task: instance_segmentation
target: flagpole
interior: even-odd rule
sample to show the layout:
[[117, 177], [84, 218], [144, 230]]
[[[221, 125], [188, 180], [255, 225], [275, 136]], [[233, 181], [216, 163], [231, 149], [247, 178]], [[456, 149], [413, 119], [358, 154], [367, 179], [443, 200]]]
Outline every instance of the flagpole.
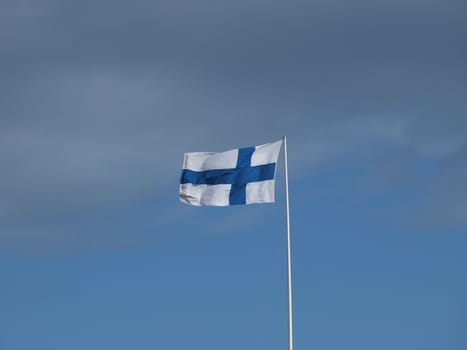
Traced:
[[288, 173], [287, 150], [287, 140], [285, 135], [283, 139], [284, 143], [284, 152], [285, 174], [285, 182], [286, 204], [286, 217], [287, 239], [287, 266], [288, 288], [288, 338], [289, 350], [293, 350], [292, 311], [292, 285], [291, 262], [291, 251], [290, 228], [289, 200], [288, 181]]

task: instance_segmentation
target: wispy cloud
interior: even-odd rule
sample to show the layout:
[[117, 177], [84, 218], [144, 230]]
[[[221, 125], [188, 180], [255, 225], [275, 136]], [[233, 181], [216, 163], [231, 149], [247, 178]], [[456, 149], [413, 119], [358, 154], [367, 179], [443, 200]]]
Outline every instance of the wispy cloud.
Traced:
[[[89, 218], [97, 212], [110, 212], [135, 205], [148, 196], [162, 198], [178, 177], [181, 153], [188, 150], [215, 150], [270, 141], [287, 133], [295, 150], [291, 155], [291, 163], [306, 166], [344, 154], [363, 144], [381, 142], [397, 149], [408, 149], [413, 156], [430, 158], [447, 178], [440, 183], [463, 184], [464, 177], [447, 160], [465, 147], [467, 126], [466, 71], [467, 50], [464, 41], [467, 28], [461, 11], [449, 1], [399, 1], [376, 4], [368, 1], [346, 2], [269, 2], [266, 11], [264, 1], [234, 2], [217, 6], [210, 2], [164, 2], [140, 1], [136, 3], [100, 1], [63, 2], [51, 1], [2, 2], [0, 29], [3, 44], [0, 48], [2, 79], [0, 83], [0, 161], [2, 165], [0, 188], [0, 237], [28, 231], [40, 237], [58, 220], [73, 222], [78, 218]], [[467, 204], [461, 188], [445, 188], [433, 179], [432, 194], [442, 206], [432, 207], [444, 220], [465, 223], [460, 214]], [[404, 172], [407, 163], [395, 161], [391, 173]], [[68, 223], [60, 232], [77, 229]]]

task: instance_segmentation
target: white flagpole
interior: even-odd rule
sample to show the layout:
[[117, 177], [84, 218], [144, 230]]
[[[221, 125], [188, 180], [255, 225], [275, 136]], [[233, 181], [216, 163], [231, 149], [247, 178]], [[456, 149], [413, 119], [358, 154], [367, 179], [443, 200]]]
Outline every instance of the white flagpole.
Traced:
[[287, 265], [288, 287], [288, 312], [289, 350], [293, 350], [292, 313], [292, 286], [291, 263], [291, 251], [290, 228], [289, 200], [288, 183], [288, 173], [287, 150], [287, 140], [284, 135], [284, 151], [285, 173], [285, 181], [286, 203], [286, 217], [287, 239]]

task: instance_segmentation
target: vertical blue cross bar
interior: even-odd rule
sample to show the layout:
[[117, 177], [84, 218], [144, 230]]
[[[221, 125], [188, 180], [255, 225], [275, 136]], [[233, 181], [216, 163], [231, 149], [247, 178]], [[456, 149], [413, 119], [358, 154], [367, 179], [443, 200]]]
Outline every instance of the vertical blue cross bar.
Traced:
[[[241, 181], [233, 183], [230, 191], [229, 198], [229, 204], [233, 205], [240, 204], [246, 204], [246, 191], [247, 181]], [[254, 151], [255, 151], [255, 147], [249, 147], [245, 148], [240, 148], [238, 151], [238, 155], [236, 169], [243, 168], [247, 168], [251, 167], [251, 158]]]

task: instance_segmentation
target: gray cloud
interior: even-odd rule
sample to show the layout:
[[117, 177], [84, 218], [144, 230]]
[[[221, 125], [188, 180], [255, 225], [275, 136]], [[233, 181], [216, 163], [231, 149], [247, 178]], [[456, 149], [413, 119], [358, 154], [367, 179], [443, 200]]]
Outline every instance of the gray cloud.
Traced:
[[[287, 134], [293, 147], [307, 152], [293, 152], [291, 162], [307, 166], [349, 151], [360, 144], [376, 140], [433, 160], [443, 172], [450, 173], [454, 166], [448, 160], [465, 147], [467, 127], [467, 73], [465, 69], [467, 58], [465, 5], [449, 1], [403, 1], [383, 2], [365, 1], [273, 2], [255, 1], [222, 3], [207, 1], [80, 1], [3, 1], [1, 5], [0, 46], [0, 162], [3, 166], [0, 181], [1, 232], [40, 231], [60, 220], [86, 217], [97, 211], [109, 212], [137, 203], [144, 197], [165, 195], [178, 177], [180, 158], [183, 151], [201, 149], [221, 149], [271, 140]], [[432, 190], [442, 199], [444, 211], [463, 209], [467, 200], [456, 191]], [[462, 186], [464, 177], [452, 174], [458, 183]]]
[[427, 190], [426, 203], [422, 208], [423, 224], [428, 227], [433, 226], [437, 228], [444, 227], [465, 228], [467, 224], [467, 142], [462, 148], [443, 160], [440, 172], [436, 178], [437, 179], [428, 185], [431, 187]]

